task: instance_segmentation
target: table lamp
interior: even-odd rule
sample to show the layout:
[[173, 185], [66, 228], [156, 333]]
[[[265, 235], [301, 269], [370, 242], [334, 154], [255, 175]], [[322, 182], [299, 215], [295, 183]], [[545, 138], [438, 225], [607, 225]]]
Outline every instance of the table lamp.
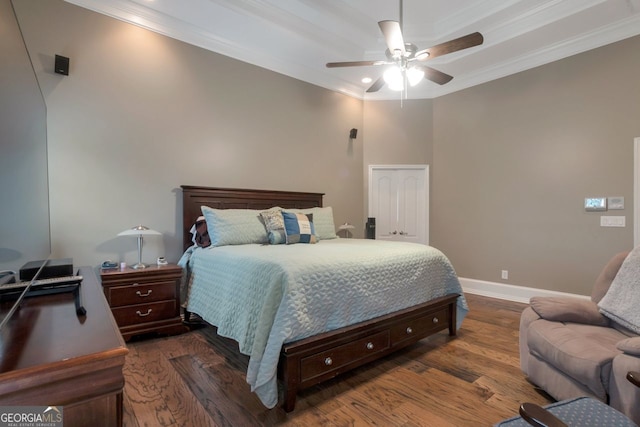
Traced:
[[353, 230], [355, 227], [347, 222], [339, 226], [339, 231], [343, 231], [345, 232], [345, 236], [346, 238], [350, 238], [351, 234], [351, 231], [349, 230]]
[[143, 236], [154, 235], [161, 235], [161, 233], [142, 225], [140, 225], [129, 229], [128, 229], [118, 234], [118, 236], [136, 236], [138, 240], [138, 263], [132, 266], [133, 269], [142, 269], [148, 267], [142, 263], [142, 256]]

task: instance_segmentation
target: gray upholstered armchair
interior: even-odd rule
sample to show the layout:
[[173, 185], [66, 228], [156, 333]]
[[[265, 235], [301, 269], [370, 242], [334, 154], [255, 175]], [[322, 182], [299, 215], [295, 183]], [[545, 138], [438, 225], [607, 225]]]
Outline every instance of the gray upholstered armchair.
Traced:
[[640, 425], [640, 390], [625, 379], [629, 371], [640, 371], [640, 336], [600, 313], [598, 305], [608, 292], [628, 253], [620, 253], [610, 260], [596, 281], [590, 300], [576, 298], [536, 297], [531, 299], [530, 306], [523, 311], [520, 324], [520, 356], [521, 368], [531, 382], [540, 387], [557, 400], [565, 400], [583, 396], [594, 397], [625, 414]]

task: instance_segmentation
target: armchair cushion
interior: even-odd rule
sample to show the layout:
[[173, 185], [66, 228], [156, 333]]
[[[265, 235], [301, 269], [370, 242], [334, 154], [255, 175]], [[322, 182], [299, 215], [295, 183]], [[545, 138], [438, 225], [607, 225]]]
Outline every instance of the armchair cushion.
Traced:
[[618, 342], [617, 344], [617, 348], [627, 354], [635, 356], [640, 356], [640, 337], [631, 337]]
[[539, 320], [530, 325], [527, 337], [529, 350], [533, 355], [584, 386], [595, 396], [601, 399], [605, 399], [609, 384], [612, 360], [622, 352], [616, 349], [616, 344], [623, 339], [628, 338], [615, 329], [575, 323], [567, 323]]
[[608, 326], [609, 320], [599, 312], [597, 305], [593, 301], [576, 298], [566, 297], [533, 297], [530, 301], [531, 308], [542, 318], [550, 321], [579, 323], [600, 326]]

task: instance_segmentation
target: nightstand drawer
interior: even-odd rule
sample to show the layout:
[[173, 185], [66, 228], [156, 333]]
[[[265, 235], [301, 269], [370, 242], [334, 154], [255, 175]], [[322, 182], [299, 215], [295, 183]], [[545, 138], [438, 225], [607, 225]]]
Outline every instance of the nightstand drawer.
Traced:
[[130, 325], [156, 321], [171, 318], [176, 316], [176, 301], [174, 300], [160, 302], [121, 307], [116, 308], [112, 308], [113, 315], [117, 323], [120, 327]]
[[141, 283], [137, 283], [127, 286], [112, 286], [107, 289], [107, 298], [111, 307], [118, 307], [127, 305], [144, 304], [159, 301], [170, 300], [176, 298], [176, 281], [165, 281], [163, 282]]

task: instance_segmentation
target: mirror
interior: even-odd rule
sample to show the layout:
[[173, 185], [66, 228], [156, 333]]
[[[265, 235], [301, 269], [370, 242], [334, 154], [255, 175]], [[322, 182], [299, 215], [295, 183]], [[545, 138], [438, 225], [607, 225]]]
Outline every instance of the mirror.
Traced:
[[2, 57], [0, 66], [0, 270], [18, 271], [26, 262], [48, 258], [51, 251], [48, 190], [46, 106], [10, 0], [0, 0], [0, 50]]

